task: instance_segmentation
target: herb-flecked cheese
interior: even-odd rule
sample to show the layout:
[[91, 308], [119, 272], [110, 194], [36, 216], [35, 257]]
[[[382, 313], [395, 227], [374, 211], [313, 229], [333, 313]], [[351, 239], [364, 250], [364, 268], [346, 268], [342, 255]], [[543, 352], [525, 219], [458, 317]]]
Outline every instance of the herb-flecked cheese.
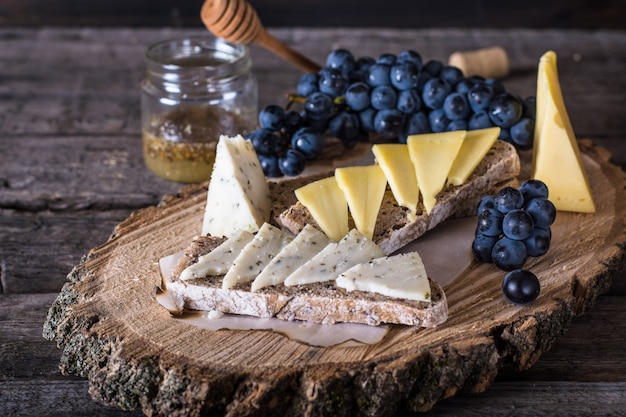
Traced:
[[202, 233], [217, 236], [231, 237], [241, 230], [256, 232], [269, 219], [271, 211], [271, 199], [268, 185], [252, 143], [239, 135], [234, 137], [221, 136], [216, 147], [216, 157], [208, 189], [207, 202], [205, 210]]

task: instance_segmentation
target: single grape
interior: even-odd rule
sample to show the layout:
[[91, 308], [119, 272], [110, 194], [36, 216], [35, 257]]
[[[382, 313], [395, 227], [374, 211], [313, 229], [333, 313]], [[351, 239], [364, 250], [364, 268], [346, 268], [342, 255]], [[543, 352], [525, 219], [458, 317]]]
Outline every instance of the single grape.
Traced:
[[373, 109], [372, 107], [368, 107], [358, 113], [360, 124], [362, 129], [366, 132], [370, 133], [375, 131], [374, 124], [374, 118], [378, 110]]
[[439, 74], [439, 78], [440, 78], [447, 82], [450, 86], [454, 86], [460, 81], [464, 78], [462, 71], [458, 68], [453, 66], [444, 66], [441, 70]]
[[314, 121], [324, 121], [329, 118], [333, 111], [333, 99], [327, 94], [320, 92], [316, 92], [307, 97], [304, 106], [304, 108], [307, 118]]
[[447, 95], [443, 103], [443, 107], [442, 107], [447, 118], [451, 120], [466, 119], [470, 114], [470, 108], [469, 104], [465, 95], [459, 93], [453, 92]]
[[527, 202], [524, 208], [527, 213], [532, 217], [536, 227], [547, 228], [553, 224], [556, 218], [557, 211], [553, 203], [549, 199], [537, 197]]
[[343, 141], [355, 139], [360, 129], [360, 125], [358, 116], [355, 113], [347, 111], [341, 111], [329, 120], [328, 129], [333, 136]]
[[503, 280], [502, 287], [502, 291], [504, 296], [510, 303], [518, 305], [526, 305], [536, 300], [540, 292], [540, 283], [536, 275], [527, 270], [519, 269], [515, 269], [506, 274]]
[[327, 57], [326, 62], [326, 67], [340, 70], [346, 76], [356, 69], [356, 62], [355, 58], [351, 52], [345, 49], [334, 49]]
[[343, 74], [341, 70], [332, 68], [323, 68], [318, 73], [318, 79], [319, 91], [328, 95], [334, 98], [343, 95], [349, 83], [349, 80], [347, 76]]
[[446, 131], [448, 124], [449, 126], [450, 120], [446, 116], [443, 109], [439, 108], [431, 111], [428, 115], [430, 125], [432, 132], [438, 133], [441, 132]]
[[422, 57], [419, 53], [413, 50], [404, 50], [398, 54], [397, 58], [397, 62], [410, 62], [416, 65], [419, 70], [423, 65]]
[[306, 157], [299, 151], [294, 149], [290, 149], [278, 158], [278, 165], [279, 169], [284, 175], [291, 176], [295, 176], [301, 174], [304, 170], [306, 163]]
[[548, 187], [543, 181], [535, 179], [531, 179], [525, 181], [520, 185], [519, 190], [522, 194], [526, 202], [527, 202], [534, 198], [548, 198], [549, 194]]
[[517, 210], [512, 210], [506, 213], [502, 222], [502, 231], [506, 237], [515, 240], [523, 240], [530, 236], [534, 227], [534, 221], [532, 216], [524, 210], [516, 209]]
[[368, 72], [368, 79], [367, 81], [370, 86], [375, 87], [383, 85], [391, 85], [390, 74], [390, 65], [378, 63], [374, 63], [376, 64], [371, 65]]
[[351, 72], [348, 76], [349, 84], [352, 84], [360, 82], [365, 83], [367, 84], [368, 74], [367, 72], [359, 70], [356, 70]]
[[536, 257], [541, 256], [547, 253], [549, 249], [550, 245], [551, 237], [551, 232], [549, 228], [545, 228], [535, 227], [531, 235], [524, 240], [524, 243], [526, 247], [528, 256]]
[[478, 215], [483, 211], [487, 209], [495, 209], [495, 197], [491, 195], [487, 195], [487, 196], [482, 197], [477, 206], [476, 214]]
[[319, 91], [319, 79], [317, 73], [306, 73], [301, 76], [297, 84], [297, 94], [302, 97], [307, 97], [313, 93]]
[[263, 171], [265, 176], [270, 177], [281, 177], [284, 175], [279, 168], [278, 159], [280, 158], [276, 155], [260, 155], [259, 153], [258, 157], [260, 165]]
[[448, 125], [446, 128], [446, 131], [451, 131], [468, 130], [468, 122], [464, 119], [458, 119], [456, 120], [452, 120]]
[[503, 224], [504, 214], [494, 208], [486, 208], [478, 214], [477, 219], [477, 223], [476, 232], [488, 236], [499, 236], [503, 231]]
[[495, 96], [491, 101], [488, 111], [490, 117], [495, 125], [505, 128], [508, 128], [520, 120], [523, 110], [523, 106], [519, 98], [509, 93], [503, 93]]
[[499, 268], [506, 271], [513, 271], [511, 270], [522, 268], [527, 258], [527, 253], [525, 244], [521, 241], [512, 239], [505, 237], [501, 237], [495, 244], [492, 251], [492, 255], [493, 263]]
[[300, 113], [292, 110], [285, 112], [284, 120], [284, 126], [282, 130], [287, 136], [291, 136], [296, 130], [303, 126], [303, 119]]
[[536, 116], [536, 97], [534, 96], [530, 96], [526, 98], [525, 98], [523, 102], [524, 108], [523, 113], [523, 117], [524, 117], [535, 120]]
[[428, 117], [425, 112], [421, 111], [408, 116], [406, 124], [406, 135], [410, 135], [427, 133], [431, 133]]
[[476, 82], [470, 79], [466, 78], [465, 78], [461, 80], [457, 82], [457, 83], [454, 87], [454, 91], [458, 93], [465, 94], [467, 94], [476, 84]]
[[498, 138], [498, 140], [500, 140], [508, 143], [513, 144], [512, 137], [511, 139], [510, 133], [510, 129], [506, 128], [501, 128]]
[[419, 91], [423, 91], [425, 85], [430, 79], [434, 78], [433, 76], [428, 73], [424, 71], [420, 71], [418, 74], [417, 83], [417, 87], [416, 87]]
[[425, 83], [422, 93], [422, 100], [424, 105], [431, 109], [437, 109], [441, 108], [446, 97], [450, 93], [451, 89], [450, 85], [446, 82], [438, 78], [432, 78]]
[[258, 119], [260, 127], [276, 131], [280, 130], [284, 125], [284, 121], [285, 113], [283, 108], [277, 105], [268, 105], [261, 110], [258, 115]]
[[318, 156], [323, 149], [324, 143], [324, 135], [318, 131], [310, 127], [303, 127], [294, 132], [291, 141], [292, 148], [299, 151], [309, 160], [313, 159]]
[[348, 107], [352, 110], [356, 111], [360, 111], [370, 106], [370, 87], [366, 83], [362, 82], [358, 82], [350, 85], [347, 89], [345, 95], [345, 102]]
[[416, 113], [421, 110], [422, 106], [421, 98], [419, 92], [416, 88], [411, 88], [413, 89], [403, 90], [398, 93], [396, 108], [403, 113], [408, 114], [412, 114]]
[[481, 129], [492, 127], [494, 126], [487, 112], [485, 111], [481, 111], [471, 115], [468, 121], [468, 129], [472, 130], [476, 130]]
[[356, 62], [356, 64], [357, 70], [361, 71], [365, 73], [368, 73], [370, 67], [376, 62], [375, 59], [369, 56], [362, 56], [364, 57], [359, 57]]
[[371, 106], [377, 110], [391, 109], [396, 107], [397, 99], [397, 94], [395, 88], [394, 90], [391, 86], [385, 85], [374, 87], [371, 91], [370, 96]]
[[259, 128], [246, 135], [246, 139], [250, 140], [255, 150], [258, 155], [276, 155], [280, 149], [280, 139], [273, 130], [263, 128]]
[[382, 53], [376, 61], [378, 63], [392, 66], [391, 65], [395, 64], [397, 60], [397, 56], [395, 54], [389, 53]]
[[513, 143], [518, 149], [522, 150], [526, 150], [531, 149], [533, 145], [534, 137], [535, 123], [533, 119], [522, 117], [517, 123], [513, 124], [510, 128], [510, 133], [511, 139]]
[[472, 243], [472, 252], [475, 259], [480, 262], [487, 263], [493, 263], [492, 254], [493, 248], [498, 240], [498, 236], [488, 236], [480, 233], [476, 233], [475, 237]]
[[517, 189], [509, 186], [503, 188], [495, 195], [494, 200], [496, 209], [501, 212], [505, 214], [512, 210], [521, 209], [524, 203], [524, 198], [521, 192]]
[[494, 78], [488, 78], [483, 80], [484, 84], [485, 84], [489, 86], [493, 89], [495, 95], [499, 95], [500, 94], [505, 93], [505, 87], [503, 83], [499, 80]]
[[470, 106], [473, 112], [476, 113], [482, 111], [487, 110], [494, 96], [494, 91], [492, 87], [485, 83], [479, 83], [470, 88], [467, 94], [467, 99]]
[[440, 73], [444, 66], [442, 62], [437, 60], [430, 60], [424, 64], [422, 68], [423, 71], [427, 72], [433, 76], [435, 77], [439, 76]]
[[395, 109], [385, 109], [377, 112], [374, 118], [374, 127], [376, 132], [384, 138], [389, 139], [396, 138], [401, 135], [404, 127], [405, 117], [401, 112]]
[[399, 90], [404, 90], [416, 88], [418, 84], [419, 69], [413, 62], [397, 62], [390, 67], [390, 80], [393, 87]]

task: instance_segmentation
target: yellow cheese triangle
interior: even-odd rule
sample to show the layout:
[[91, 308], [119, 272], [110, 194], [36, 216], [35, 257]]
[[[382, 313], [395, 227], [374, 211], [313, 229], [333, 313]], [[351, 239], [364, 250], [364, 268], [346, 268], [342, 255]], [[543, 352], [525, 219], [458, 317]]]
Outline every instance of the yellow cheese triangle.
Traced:
[[295, 190], [295, 194], [300, 203], [306, 207], [325, 234], [334, 241], [338, 241], [348, 233], [348, 208], [347, 201], [343, 192], [339, 186], [335, 177], [328, 177], [308, 184]]
[[412, 220], [416, 217], [417, 206], [419, 199], [419, 188], [413, 164], [411, 161], [407, 145], [397, 144], [377, 144], [372, 147], [372, 151], [378, 164], [379, 164], [389, 184], [394, 197], [400, 206], [405, 207], [409, 209], [409, 219]]
[[556, 54], [552, 51], [548, 51], [542, 56], [539, 64], [537, 82], [535, 134], [534, 138], [532, 178], [543, 181], [548, 186], [550, 199], [558, 210], [578, 212], [595, 212], [595, 207], [590, 187], [582, 163], [578, 145], [564, 102], [558, 76]]
[[346, 198], [350, 212], [354, 221], [357, 230], [370, 239], [373, 238], [374, 230], [378, 214], [386, 187], [387, 181], [382, 169], [379, 165], [371, 165], [369, 166], [358, 166], [338, 168], [335, 171], [335, 177]]
[[501, 128], [497, 127], [493, 127], [483, 129], [467, 131], [465, 138], [457, 156], [448, 175], [448, 181], [453, 185], [460, 185], [466, 182], [469, 177], [491, 148], [499, 136]]
[[442, 190], [444, 186], [453, 163], [457, 156], [466, 135], [466, 131], [453, 131], [448, 132], [414, 135], [408, 137], [407, 142], [409, 153], [415, 169], [422, 198], [427, 213], [430, 213], [436, 202], [436, 195]]

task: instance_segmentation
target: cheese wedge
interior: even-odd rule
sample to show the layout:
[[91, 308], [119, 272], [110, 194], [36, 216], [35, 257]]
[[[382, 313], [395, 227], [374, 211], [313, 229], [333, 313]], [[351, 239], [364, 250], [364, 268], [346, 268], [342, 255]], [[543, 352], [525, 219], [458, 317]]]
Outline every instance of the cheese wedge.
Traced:
[[356, 227], [367, 238], [372, 239], [376, 222], [383, 198], [387, 183], [386, 177], [379, 165], [371, 165], [367, 166], [357, 166], [338, 168], [335, 171], [335, 176], [338, 184], [345, 196], [348, 206]]
[[391, 297], [430, 302], [430, 286], [425, 268], [420, 255], [416, 252], [377, 258], [367, 263], [358, 264], [339, 275], [336, 281], [336, 285], [350, 291], [356, 290], [374, 292]]
[[275, 227], [265, 222], [254, 237], [241, 251], [234, 261], [232, 266], [223, 278], [222, 287], [224, 289], [232, 288], [238, 284], [253, 281], [264, 268], [293, 238], [291, 234]]
[[469, 177], [491, 148], [497, 139], [501, 130], [499, 126], [489, 128], [467, 131], [465, 138], [456, 158], [455, 159], [448, 175], [448, 182], [453, 185], [461, 185], [466, 182]]
[[408, 136], [407, 141], [410, 157], [413, 163], [417, 177], [424, 206], [429, 215], [436, 202], [436, 195], [442, 190], [446, 183], [447, 178], [453, 163], [457, 156], [466, 135], [466, 131], [453, 131], [448, 132], [414, 135]]
[[385, 175], [395, 199], [401, 207], [409, 208], [409, 220], [412, 221], [416, 218], [417, 205], [419, 200], [419, 187], [413, 164], [410, 157], [407, 145], [401, 144], [376, 144], [371, 148], [375, 158]]
[[307, 224], [290, 243], [283, 248], [270, 262], [253, 281], [251, 291], [256, 291], [262, 288], [283, 283], [288, 276], [307, 261], [312, 258], [330, 243], [329, 237], [312, 226]]
[[241, 230], [255, 232], [269, 219], [271, 210], [271, 199], [268, 185], [253, 146], [251, 142], [239, 135], [234, 137], [221, 136], [216, 147], [216, 157], [208, 189], [207, 201], [202, 228], [202, 234], [231, 237]]
[[531, 177], [542, 181], [548, 186], [550, 199], [558, 210], [589, 213], [595, 211], [595, 206], [591, 190], [582, 162], [578, 145], [564, 102], [558, 76], [556, 54], [552, 51], [548, 51], [541, 57], [538, 69], [536, 103], [536, 115], [533, 154], [533, 167]]
[[184, 281], [190, 279], [222, 275], [226, 274], [233, 264], [234, 261], [247, 244], [254, 238], [254, 235], [246, 230], [242, 230], [235, 235], [225, 241], [211, 252], [198, 258], [198, 262], [184, 269], [179, 278]]
[[340, 274], [353, 266], [385, 255], [383, 251], [372, 241], [364, 236], [357, 229], [353, 229], [337, 243], [333, 242], [330, 243], [316, 255], [305, 263], [285, 279], [284, 284], [287, 286], [309, 284], [319, 282], [333, 281]]
[[322, 230], [328, 237], [334, 241], [338, 241], [344, 237], [349, 231], [348, 222], [348, 204], [345, 195], [339, 186], [335, 176], [315, 181], [295, 190], [295, 194], [297, 198], [308, 210]]

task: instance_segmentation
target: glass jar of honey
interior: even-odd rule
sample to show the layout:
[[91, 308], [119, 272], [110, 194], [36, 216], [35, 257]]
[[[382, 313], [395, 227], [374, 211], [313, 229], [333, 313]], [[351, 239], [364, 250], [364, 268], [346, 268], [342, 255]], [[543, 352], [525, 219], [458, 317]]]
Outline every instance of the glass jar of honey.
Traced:
[[245, 135], [256, 127], [258, 100], [258, 89], [256, 80], [251, 71], [251, 60], [246, 46], [227, 42], [219, 38], [205, 36], [160, 42], [149, 47], [146, 54], [146, 74], [141, 86], [141, 98], [143, 154], [146, 166], [154, 173], [169, 180], [186, 183], [202, 182], [210, 178], [215, 156], [216, 145], [220, 135]]

